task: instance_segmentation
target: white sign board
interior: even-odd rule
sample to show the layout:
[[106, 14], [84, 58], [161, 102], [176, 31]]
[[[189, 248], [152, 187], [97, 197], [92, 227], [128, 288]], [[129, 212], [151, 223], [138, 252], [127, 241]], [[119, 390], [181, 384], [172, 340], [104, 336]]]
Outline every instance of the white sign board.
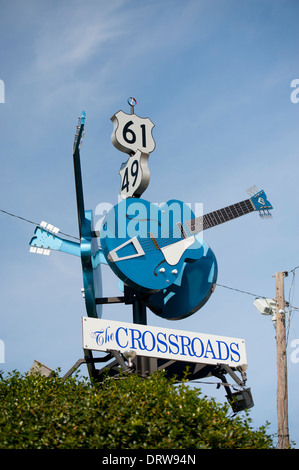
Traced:
[[150, 174], [148, 166], [148, 159], [149, 155], [141, 152], [138, 149], [137, 152], [129, 158], [127, 162], [122, 165], [119, 173], [121, 177], [121, 189], [120, 194], [122, 199], [135, 196], [141, 196], [141, 195], [147, 187], [150, 179]]
[[209, 364], [213, 365], [224, 364], [235, 367], [247, 364], [245, 341], [242, 339], [219, 336], [150, 326], [106, 320], [89, 317], [82, 318], [83, 344], [83, 348], [96, 351], [116, 350], [120, 352], [124, 352], [130, 350], [135, 351], [137, 355], [144, 356], [190, 362]]
[[110, 118], [114, 125], [114, 129], [111, 138], [113, 145], [120, 151], [131, 154], [139, 150], [144, 153], [150, 154], [155, 148], [155, 142], [152, 135], [152, 130], [154, 125], [149, 118], [141, 118], [134, 114], [127, 114], [122, 111], [119, 111]]

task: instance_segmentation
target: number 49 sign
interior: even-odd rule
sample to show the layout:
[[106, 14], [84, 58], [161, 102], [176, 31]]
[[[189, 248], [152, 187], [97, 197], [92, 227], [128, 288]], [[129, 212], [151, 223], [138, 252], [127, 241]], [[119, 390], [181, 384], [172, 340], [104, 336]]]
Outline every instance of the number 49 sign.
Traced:
[[141, 118], [135, 114], [127, 114], [122, 111], [118, 111], [111, 119], [114, 125], [114, 129], [111, 138], [113, 144], [117, 149], [130, 155], [128, 161], [122, 165], [120, 170], [121, 182], [121, 189], [120, 194], [123, 199], [134, 196], [139, 197], [147, 187], [149, 182], [150, 174], [148, 166], [148, 159], [149, 155], [155, 148], [155, 142], [152, 136], [152, 130], [154, 125], [149, 118]]
[[139, 149], [137, 152], [129, 158], [127, 162], [122, 165], [119, 173], [121, 177], [121, 189], [120, 194], [123, 199], [130, 197], [140, 197], [147, 187], [150, 179], [150, 174], [148, 166], [148, 160], [149, 154], [142, 153]]

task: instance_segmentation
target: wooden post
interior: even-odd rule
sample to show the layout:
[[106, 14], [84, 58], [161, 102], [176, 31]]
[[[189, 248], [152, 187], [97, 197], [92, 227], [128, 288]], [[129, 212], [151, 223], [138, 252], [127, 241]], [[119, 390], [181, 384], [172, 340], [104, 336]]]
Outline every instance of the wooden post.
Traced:
[[276, 299], [277, 303], [276, 308], [276, 334], [277, 356], [277, 417], [278, 441], [279, 449], [286, 449], [290, 447], [289, 439], [288, 416], [288, 402], [287, 379], [287, 366], [286, 343], [285, 320], [284, 280], [284, 273], [280, 272], [275, 272], [276, 286]]

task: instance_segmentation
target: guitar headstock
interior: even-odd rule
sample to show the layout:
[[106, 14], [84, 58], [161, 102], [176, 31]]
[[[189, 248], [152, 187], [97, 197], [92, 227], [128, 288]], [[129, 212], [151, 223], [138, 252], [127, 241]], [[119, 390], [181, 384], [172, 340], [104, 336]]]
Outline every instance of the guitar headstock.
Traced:
[[58, 228], [52, 225], [45, 222], [41, 222], [40, 226], [37, 226], [34, 232], [34, 236], [29, 243], [30, 247], [30, 252], [40, 254], [46, 255], [50, 255], [51, 250], [57, 251], [61, 251], [73, 255], [80, 256], [80, 243], [68, 240], [60, 237], [56, 234], [60, 231]]
[[73, 153], [80, 149], [83, 139], [84, 134], [85, 116], [85, 111], [82, 111], [81, 117], [78, 118], [78, 123], [76, 128], [76, 132], [73, 147]]
[[264, 218], [271, 217], [271, 215], [269, 211], [273, 209], [273, 207], [270, 202], [269, 202], [265, 193], [263, 190], [261, 190], [254, 194], [250, 199], [251, 202], [254, 208], [254, 210], [259, 211], [261, 217]]
[[59, 229], [50, 224], [45, 223], [47, 222], [42, 221], [40, 225], [35, 228], [34, 236], [29, 243], [30, 247], [30, 252], [40, 254], [46, 255], [50, 255], [50, 249], [58, 250], [60, 249], [62, 242], [61, 238], [57, 236]]

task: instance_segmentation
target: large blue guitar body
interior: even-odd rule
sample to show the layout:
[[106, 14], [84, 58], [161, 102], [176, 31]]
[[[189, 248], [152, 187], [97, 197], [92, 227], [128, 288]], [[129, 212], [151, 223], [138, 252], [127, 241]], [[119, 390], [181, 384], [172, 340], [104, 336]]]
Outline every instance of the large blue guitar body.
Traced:
[[206, 247], [203, 241], [194, 236], [185, 236], [184, 222], [195, 216], [185, 203], [175, 200], [168, 201], [164, 206], [160, 207], [142, 199], [129, 198], [118, 203], [107, 215], [103, 222], [103, 226], [100, 233], [101, 245], [104, 255], [110, 267], [123, 282], [138, 290], [149, 293], [164, 289], [178, 280], [186, 263], [201, 259], [205, 252]]
[[[150, 295], [145, 296], [146, 305], [157, 315], [169, 320], [178, 320], [191, 315], [201, 308], [209, 299], [214, 289], [217, 278], [218, 270], [216, 258], [213, 252], [203, 240], [197, 235], [185, 243], [186, 230], [185, 221], [193, 218], [194, 214], [186, 204], [176, 200], [169, 201], [164, 206], [159, 208], [145, 200], [137, 199], [128, 199], [121, 202], [110, 211], [103, 223], [103, 227], [100, 233], [103, 253], [110, 266], [115, 273], [123, 282], [136, 289], [145, 292], [156, 291]], [[124, 233], [131, 237], [123, 237]], [[170, 247], [168, 252], [166, 247]]]
[[202, 216], [195, 218], [188, 205], [176, 200], [169, 201], [161, 208], [142, 199], [134, 198], [129, 198], [117, 204], [107, 215], [103, 222], [103, 226], [100, 233], [102, 250], [107, 262], [116, 275], [126, 284], [140, 291], [148, 294], [146, 304], [155, 313], [164, 318], [176, 320], [191, 315], [199, 309], [206, 303], [214, 289], [217, 278], [218, 271], [216, 258], [213, 252], [199, 235], [204, 230], [254, 211], [259, 211], [261, 216], [269, 216], [272, 206], [267, 199], [264, 191], [260, 191], [249, 199]]

